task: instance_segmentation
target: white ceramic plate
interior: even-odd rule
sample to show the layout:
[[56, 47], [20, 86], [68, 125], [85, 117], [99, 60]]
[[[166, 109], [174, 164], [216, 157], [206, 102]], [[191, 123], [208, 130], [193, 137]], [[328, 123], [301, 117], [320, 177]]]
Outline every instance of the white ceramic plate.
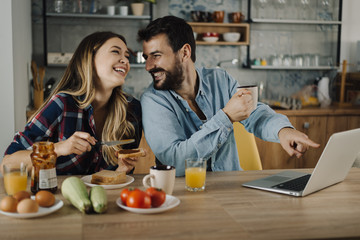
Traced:
[[149, 209], [136, 208], [128, 207], [123, 204], [120, 198], [119, 197], [116, 201], [116, 204], [120, 207], [128, 211], [136, 213], [145, 214], [151, 214], [163, 212], [171, 209], [179, 205], [180, 204], [180, 200], [178, 198], [171, 195], [166, 195], [166, 199], [165, 201], [160, 207], [156, 208], [147, 208]]
[[[0, 210], [0, 213], [7, 216], [15, 218], [34, 218], [44, 216], [52, 213], [60, 209], [64, 204], [62, 200], [56, 199], [54, 205], [50, 207], [46, 208], [47, 207], [39, 207], [39, 208], [38, 212], [34, 213], [25, 213], [21, 214], [19, 213], [15, 213], [5, 212]], [[35, 199], [35, 195], [30, 198]]]
[[[116, 189], [124, 187], [128, 185], [134, 181], [134, 178], [130, 176], [126, 175], [126, 182], [121, 184], [110, 185], [98, 185], [103, 187], [105, 188], [103, 189]], [[81, 179], [86, 185], [90, 187], [97, 186], [99, 186], [96, 184], [92, 184], [91, 181], [92, 175], [88, 175], [81, 178]]]

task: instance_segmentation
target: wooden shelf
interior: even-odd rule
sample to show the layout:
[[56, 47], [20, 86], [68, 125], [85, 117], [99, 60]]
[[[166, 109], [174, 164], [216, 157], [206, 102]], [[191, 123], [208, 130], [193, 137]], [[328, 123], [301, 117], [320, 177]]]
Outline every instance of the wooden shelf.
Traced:
[[[189, 24], [193, 29], [194, 32], [198, 33], [197, 40], [196, 38], [196, 43], [199, 45], [249, 45], [249, 24], [245, 23], [219, 23], [197, 22], [189, 22]], [[206, 42], [201, 40], [201, 34], [206, 32], [216, 32], [220, 34], [220, 35], [227, 32], [239, 32], [241, 35], [240, 40], [237, 42], [224, 42], [222, 36], [221, 35], [219, 41], [213, 43], [211, 42]]]

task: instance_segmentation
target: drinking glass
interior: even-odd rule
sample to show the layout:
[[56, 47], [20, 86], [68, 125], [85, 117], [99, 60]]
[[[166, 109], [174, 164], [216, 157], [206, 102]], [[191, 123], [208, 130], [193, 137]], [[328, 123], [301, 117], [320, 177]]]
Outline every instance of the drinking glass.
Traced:
[[20, 164], [10, 163], [8, 163], [4, 164], [3, 168], [4, 176], [4, 185], [6, 192], [8, 195], [12, 195], [20, 191], [26, 191], [27, 185], [27, 180], [28, 176], [27, 171], [27, 164], [26, 164], [22, 162]]
[[286, 19], [286, 9], [285, 9], [287, 4], [287, 0], [275, 0], [274, 5], [274, 6], [276, 10], [276, 14], [278, 19]]
[[331, 0], [318, 0], [318, 8], [317, 6], [318, 18], [320, 20], [325, 20], [329, 21], [333, 20], [333, 16], [332, 9], [333, 5]]
[[257, 0], [255, 3], [255, 8], [257, 9], [257, 13], [256, 16], [260, 18], [266, 18], [266, 14], [268, 2], [268, 0]]
[[309, 14], [311, 10], [310, 7], [310, 0], [298, 0], [299, 12], [299, 19], [308, 20], [310, 18]]
[[189, 158], [185, 160], [185, 183], [186, 181], [185, 188], [189, 191], [195, 192], [198, 191], [204, 191], [205, 187], [206, 173], [206, 160], [201, 158]]

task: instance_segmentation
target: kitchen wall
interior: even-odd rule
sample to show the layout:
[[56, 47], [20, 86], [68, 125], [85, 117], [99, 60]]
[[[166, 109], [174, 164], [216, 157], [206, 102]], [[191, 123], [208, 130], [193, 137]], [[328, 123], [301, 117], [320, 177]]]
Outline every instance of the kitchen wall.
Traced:
[[356, 68], [356, 63], [360, 61], [359, 56], [356, 56], [356, 51], [360, 51], [357, 47], [357, 42], [360, 41], [360, 33], [359, 29], [360, 19], [359, 11], [360, 7], [360, 1], [354, 0], [344, 0], [343, 3], [342, 38], [341, 39], [341, 54], [340, 60], [346, 60], [351, 64], [348, 66], [348, 72], [360, 71], [360, 68]]
[[[238, 80], [240, 84], [258, 84], [262, 83], [265, 87], [265, 92], [264, 97], [271, 99], [276, 99], [280, 96], [290, 96], [302, 89], [305, 85], [310, 84], [314, 81], [316, 77], [329, 76], [332, 80], [337, 71], [272, 71], [243, 69], [242, 64], [246, 62], [246, 54], [247, 48], [243, 46], [197, 46], [197, 59], [196, 66], [215, 67], [218, 62], [235, 58], [241, 59], [238, 65], [233, 65], [227, 62], [221, 66], [228, 70], [230, 74]], [[60, 32], [61, 38], [56, 37], [48, 41], [48, 49], [57, 51], [72, 52], [84, 36], [94, 31], [101, 30], [109, 30], [119, 32], [128, 38], [129, 47], [135, 50], [141, 50], [141, 45], [136, 42], [136, 31], [134, 29], [141, 27], [136, 21], [130, 23], [123, 21], [98, 20], [95, 24], [87, 23], [83, 19], [75, 20], [73, 18], [74, 23], [59, 22], [48, 29], [48, 36], [58, 36]], [[215, 9], [224, 10], [228, 13], [239, 9], [247, 16], [247, 5], [245, 0], [218, 0], [214, 1], [204, 0], [158, 0], [158, 2], [154, 7], [154, 12], [155, 18], [169, 14], [181, 17], [191, 22], [189, 11], [194, 10], [214, 11]], [[139, 99], [144, 89], [153, 81], [144, 69], [133, 68], [128, 76], [124, 89]], [[41, 16], [33, 17], [33, 40], [34, 57], [37, 62], [41, 62], [43, 53], [42, 48], [42, 31]], [[48, 78], [53, 77], [59, 80], [63, 72], [63, 68], [48, 68], [46, 76]], [[33, 0], [33, 16], [41, 14], [41, 0]], [[118, 2], [107, 0], [101, 1], [104, 6], [108, 4], [125, 4], [126, 0]], [[306, 41], [307, 36], [303, 35], [302, 38]], [[253, 36], [252, 41], [256, 40], [257, 36]], [[278, 40], [274, 37], [269, 42]], [[229, 20], [225, 16], [225, 22]], [[287, 40], [290, 36], [284, 36]], [[271, 36], [277, 36], [275, 33]]]
[[32, 50], [31, 45], [31, 2], [20, 0], [2, 0], [0, 11], [0, 46], [1, 50], [0, 59], [0, 75], [1, 79], [0, 96], [0, 109], [1, 113], [0, 124], [0, 152], [1, 156], [13, 138], [15, 132], [23, 129], [25, 124], [26, 118], [25, 116], [26, 108], [29, 102], [29, 90], [28, 86], [29, 80], [29, 64], [31, 60], [31, 54]]

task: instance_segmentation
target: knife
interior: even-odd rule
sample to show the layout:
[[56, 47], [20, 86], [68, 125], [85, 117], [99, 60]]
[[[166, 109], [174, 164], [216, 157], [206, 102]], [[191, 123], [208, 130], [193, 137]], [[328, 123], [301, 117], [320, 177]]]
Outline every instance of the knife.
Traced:
[[97, 146], [104, 145], [108, 146], [119, 145], [124, 145], [129, 144], [135, 142], [135, 139], [124, 139], [126, 140], [114, 141], [104, 141], [98, 142], [94, 145]]

